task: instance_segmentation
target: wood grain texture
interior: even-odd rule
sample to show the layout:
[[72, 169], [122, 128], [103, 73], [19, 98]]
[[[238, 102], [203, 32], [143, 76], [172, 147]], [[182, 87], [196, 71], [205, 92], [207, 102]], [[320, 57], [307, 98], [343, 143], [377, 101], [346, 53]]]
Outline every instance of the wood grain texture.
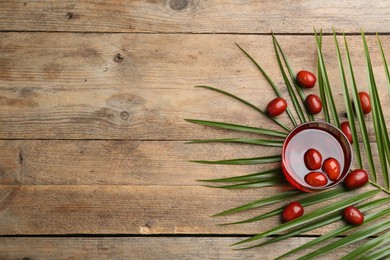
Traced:
[[[50, 259], [121, 259], [143, 259], [147, 260], [162, 259], [267, 259], [274, 259], [284, 253], [313, 239], [314, 238], [300, 237], [255, 249], [251, 250], [232, 250], [228, 245], [239, 241], [245, 237], [132, 237], [112, 238], [108, 237], [102, 238], [50, 238], [35, 237], [31, 238], [0, 238], [0, 257], [7, 259], [22, 259], [26, 258], [31, 259], [41, 258]], [[320, 256], [315, 259], [339, 259], [358, 245], [363, 244], [360, 242], [332, 251], [331, 256]], [[303, 254], [295, 254], [290, 257], [295, 259]], [[318, 249], [317, 245], [310, 250]], [[311, 251], [302, 251], [307, 253]]]
[[18, 140], [10, 140], [8, 141], [0, 141], [0, 184], [13, 185], [17, 184], [28, 185], [132, 185], [187, 186], [201, 185], [196, 180], [228, 177], [253, 173], [271, 167], [275, 167], [279, 164], [251, 165], [210, 165], [188, 162], [192, 160], [202, 160], [206, 159], [215, 160], [237, 158], [247, 158], [280, 154], [281, 148], [262, 147], [250, 145], [206, 144], [186, 144], [182, 142], [152, 141], [115, 141], [51, 140], [30, 140], [26, 141]]
[[[287, 91], [282, 80], [273, 51], [271, 36], [235, 35], [160, 35], [138, 34], [83, 34], [61, 33], [1, 33], [0, 50], [0, 139], [120, 139], [143, 140], [184, 140], [226, 136], [224, 132], [204, 128], [187, 123], [183, 118], [197, 118], [231, 122], [257, 126], [278, 128], [262, 115], [227, 97], [202, 89], [193, 89], [194, 84], [208, 84], [232, 92], [262, 108], [276, 96], [265, 80], [251, 63], [235, 46], [234, 41], [240, 44], [266, 69], [286, 97]], [[277, 36], [296, 71], [301, 69], [316, 70], [316, 51], [313, 36]], [[324, 37], [324, 53], [340, 116], [345, 114], [334, 45], [332, 37]], [[386, 89], [387, 85], [375, 37], [369, 37], [374, 69], [385, 114], [390, 114], [390, 100]], [[349, 40], [355, 72], [367, 71], [360, 36], [350, 36]], [[366, 73], [356, 73], [359, 90], [368, 91]], [[390, 36], [382, 36], [385, 51], [390, 47]], [[371, 116], [367, 116], [370, 136], [373, 136]], [[280, 119], [289, 124], [287, 116], [282, 114]], [[317, 93], [317, 88], [310, 92]]]
[[357, 0], [332, 1], [310, 0], [288, 1], [225, 1], [217, 0], [207, 1], [195, 0], [109, 1], [71, 1], [61, 2], [50, 0], [44, 1], [2, 1], [0, 8], [0, 30], [31, 31], [129, 32], [210, 33], [270, 33], [270, 31], [286, 33], [311, 33], [313, 26], [322, 27], [329, 33], [333, 25], [347, 32], [359, 32], [360, 28], [373, 32], [390, 32], [387, 25], [390, 21], [389, 11], [390, 5], [386, 0], [371, 1]]
[[[0, 185], [147, 185], [170, 186], [196, 186], [204, 184], [196, 180], [222, 178], [249, 174], [276, 167], [280, 164], [276, 163], [257, 165], [213, 165], [194, 163], [189, 160], [217, 160], [237, 158], [249, 158], [276, 155], [280, 153], [281, 148], [275, 147], [266, 147], [238, 144], [188, 144], [177, 141], [133, 141], [87, 140], [0, 140]], [[378, 172], [380, 176], [380, 165], [375, 144], [372, 145], [373, 151]], [[368, 168], [366, 160], [364, 160], [364, 167]], [[353, 168], [357, 167], [356, 161]]]
[[[255, 234], [280, 224], [280, 218], [274, 217], [258, 222], [240, 225], [218, 226], [218, 224], [246, 219], [269, 211], [284, 205], [289, 201], [283, 202], [225, 217], [209, 217], [219, 212], [251, 202], [255, 200], [280, 193], [284, 188], [263, 188], [260, 193], [258, 189], [244, 191], [240, 190], [223, 190], [192, 186], [123, 186], [119, 185], [111, 186], [87, 186], [83, 185], [71, 186], [4, 186], [0, 187], [0, 234], [5, 235], [40, 234], [181, 234]], [[309, 234], [320, 234], [340, 224], [330, 225], [310, 232]], [[305, 211], [309, 212], [333, 201], [329, 201], [306, 207]], [[343, 200], [342, 196], [335, 200]]]

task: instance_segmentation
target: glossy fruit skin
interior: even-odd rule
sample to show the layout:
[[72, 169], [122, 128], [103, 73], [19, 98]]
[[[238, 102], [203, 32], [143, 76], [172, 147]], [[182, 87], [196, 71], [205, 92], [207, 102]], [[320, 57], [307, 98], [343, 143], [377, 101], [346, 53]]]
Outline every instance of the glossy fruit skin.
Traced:
[[344, 134], [352, 145], [353, 141], [353, 140], [351, 131], [350, 126], [348, 121], [346, 121], [341, 123], [341, 129]]
[[309, 172], [304, 178], [306, 182], [307, 183], [312, 186], [314, 187], [318, 187], [325, 186], [327, 183], [327, 179], [325, 175], [321, 172]]
[[359, 94], [360, 103], [362, 108], [363, 113], [366, 114], [370, 113], [372, 109], [371, 106], [370, 97], [368, 93], [366, 92], [361, 92], [357, 93]]
[[267, 112], [272, 118], [281, 114], [286, 110], [287, 106], [287, 102], [282, 98], [279, 97], [274, 99], [268, 104], [267, 108]]
[[322, 160], [322, 156], [320, 152], [314, 149], [310, 149], [306, 151], [304, 155], [304, 161], [307, 168], [307, 169], [312, 170], [316, 170], [320, 168], [321, 168]]
[[296, 79], [299, 85], [304, 88], [313, 88], [316, 82], [316, 78], [314, 74], [310, 72], [305, 70], [302, 70], [297, 73]]
[[340, 170], [340, 165], [338, 161], [336, 159], [332, 158], [327, 158], [324, 162], [322, 166], [322, 170], [328, 177], [331, 181], [336, 181], [340, 176], [341, 171]]
[[364, 216], [357, 207], [350, 206], [346, 208], [345, 208], [343, 213], [344, 219], [347, 223], [354, 225], [359, 225], [363, 223], [364, 221]]
[[362, 187], [363, 186], [368, 182], [368, 175], [366, 171], [362, 169], [356, 169], [358, 170], [351, 171], [347, 176], [344, 181], [344, 183], [347, 189], [351, 190]]
[[311, 114], [318, 114], [322, 109], [322, 104], [321, 100], [318, 96], [314, 94], [311, 94], [306, 97], [305, 103], [308, 110]]
[[304, 211], [304, 209], [302, 205], [298, 202], [295, 201], [287, 205], [284, 209], [282, 213], [282, 215], [283, 221], [287, 222], [299, 217], [303, 215]]

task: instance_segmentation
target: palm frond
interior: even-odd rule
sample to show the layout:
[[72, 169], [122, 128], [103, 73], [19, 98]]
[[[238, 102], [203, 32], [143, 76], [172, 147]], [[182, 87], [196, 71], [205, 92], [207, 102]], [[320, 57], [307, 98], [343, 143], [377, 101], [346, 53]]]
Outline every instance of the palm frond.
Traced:
[[328, 76], [322, 52], [322, 44], [320, 44], [318, 36], [316, 30], [315, 31], [315, 35], [317, 47], [320, 71], [323, 82], [323, 87], [325, 94], [325, 98], [327, 101], [326, 103], [329, 105], [332, 116], [333, 121], [336, 126], [336, 127], [340, 128], [340, 124], [338, 115], [331, 88], [330, 85]]
[[357, 258], [358, 257], [371, 250], [381, 246], [385, 244], [390, 241], [390, 232], [387, 233], [381, 236], [379, 236], [367, 242], [354, 250], [345, 256], [340, 259], [341, 260], [352, 260]]
[[215, 164], [236, 165], [243, 165], [260, 164], [269, 163], [280, 162], [281, 160], [281, 155], [273, 155], [271, 156], [258, 157], [250, 158], [240, 158], [236, 159], [220, 160], [213, 161], [207, 160], [194, 160], [190, 162], [193, 162], [205, 164]]
[[[290, 76], [291, 81], [295, 87], [295, 89], [299, 95], [301, 100], [301, 104], [305, 104], [306, 96], [302, 89], [297, 82], [295, 76], [296, 78], [296, 75], [285, 54], [281, 46], [277, 40], [274, 34], [272, 32], [272, 36], [274, 41], [275, 42], [287, 68]], [[314, 121], [314, 116], [308, 111], [307, 107], [303, 105], [304, 109], [305, 107], [306, 114], [309, 120], [310, 121]]]
[[303, 260], [305, 260], [312, 259], [317, 256], [330, 252], [340, 247], [359, 241], [370, 236], [376, 235], [381, 232], [390, 229], [390, 221], [388, 220], [386, 221], [379, 222], [362, 229], [361, 229], [351, 234], [317, 250], [298, 259]]
[[[244, 50], [241, 46], [236, 43], [236, 46], [250, 59], [263, 75], [265, 77], [277, 96], [282, 98], [282, 96], [280, 92], [275, 84], [268, 74], [265, 71], [251, 56], [251, 55]], [[287, 107], [286, 111], [290, 119], [294, 126], [297, 126], [297, 123], [290, 109]]]
[[[322, 101], [323, 105], [323, 111], [325, 120], [327, 123], [331, 123], [330, 120], [329, 112], [328, 108], [328, 104], [325, 92], [324, 82], [323, 75], [321, 69], [320, 60], [318, 56], [317, 59], [317, 63], [318, 71], [317, 69], [318, 77], [318, 82], [320, 97]], [[321, 29], [319, 37], [318, 42], [319, 47], [322, 48], [322, 31]]]
[[284, 130], [289, 131], [292, 129], [288, 127], [288, 126], [276, 119], [268, 116], [266, 112], [266, 111], [263, 110], [259, 108], [253, 104], [233, 94], [223, 90], [209, 86], [202, 85], [194, 86], [197, 88], [202, 88], [207, 89], [212, 91], [217, 92], [235, 99], [257, 111], [264, 115], [268, 118], [273, 121], [284, 129]]
[[276, 137], [280, 137], [284, 138], [287, 137], [287, 134], [279, 131], [272, 130], [261, 128], [251, 126], [247, 126], [235, 124], [220, 122], [203, 120], [189, 119], [184, 119], [188, 122], [201, 125], [230, 130], [254, 133], [271, 136]]
[[353, 145], [355, 152], [355, 153], [359, 168], [363, 168], [363, 165], [360, 150], [355, 123], [355, 118], [350, 98], [349, 93], [343, 62], [341, 56], [340, 50], [336, 34], [334, 30], [333, 31], [334, 39], [336, 47], [339, 65], [340, 74], [342, 86], [344, 101], [347, 113], [347, 115], [351, 132], [353, 141]]
[[282, 232], [298, 226], [303, 225], [310, 222], [314, 220], [320, 219], [332, 213], [340, 210], [346, 207], [364, 200], [371, 197], [381, 191], [378, 189], [369, 191], [346, 198], [345, 199], [311, 212], [293, 220], [280, 225], [276, 227], [247, 239], [241, 241], [232, 245], [237, 245], [257, 240], [264, 237], [277, 234], [278, 232]]
[[357, 117], [362, 138], [366, 154], [367, 154], [367, 158], [370, 169], [371, 176], [376, 183], [376, 179], [377, 181], [375, 166], [373, 161], [373, 157], [368, 136], [367, 129], [362, 109], [360, 105], [360, 101], [359, 97], [353, 68], [349, 52], [349, 49], [346, 37], [344, 36], [344, 41], [348, 64], [352, 85], [353, 105], [354, 103], [355, 112]]
[[212, 216], [223, 216], [225, 215], [239, 212], [252, 209], [257, 208], [277, 202], [283, 200], [302, 194], [302, 192], [295, 190], [289, 190], [267, 198], [260, 199], [244, 205], [231, 209], [218, 213]]
[[388, 93], [390, 97], [390, 73], [388, 67], [387, 61], [385, 56], [382, 44], [379, 36], [377, 32], [377, 37], [379, 45], [381, 52], [382, 59], [384, 67], [384, 69], [386, 77], [388, 84]]
[[[356, 226], [350, 225], [345, 225], [338, 228], [334, 229], [323, 235], [312, 240], [307, 243], [288, 252], [280, 256], [279, 259], [300, 251], [305, 249], [312, 248], [313, 246], [342, 234], [346, 233], [346, 232], [357, 228]], [[384, 217], [390, 213], [390, 209], [386, 209], [386, 210], [375, 212], [365, 216], [365, 220], [363, 224], [362, 225], [366, 226], [370, 226], [369, 224], [374, 221], [380, 219]]]
[[366, 39], [364, 34], [362, 31], [362, 36], [367, 66], [368, 75], [369, 79], [368, 82], [371, 99], [374, 129], [376, 137], [376, 142], [382, 171], [382, 175], [384, 179], [385, 185], [389, 191], [390, 184], [388, 168], [386, 157], [386, 153], [390, 160], [390, 147], [386, 124], [384, 119], [383, 114], [381, 107], [381, 102], [378, 94], [370, 56]]
[[265, 146], [276, 147], [282, 147], [283, 145], [283, 141], [273, 140], [260, 139], [240, 138], [224, 138], [220, 139], [199, 139], [193, 140], [187, 143], [210, 143], [214, 142], [221, 143], [236, 143], [249, 144]]
[[284, 69], [283, 66], [278, 50], [278, 48], [274, 37], [273, 41], [274, 45], [274, 49], [277, 59], [279, 67], [285, 83], [290, 97], [296, 112], [297, 112], [299, 118], [301, 123], [305, 123], [306, 121], [306, 119], [301, 108], [297, 98], [291, 85]]
[[228, 178], [224, 178], [205, 180], [200, 180], [198, 181], [209, 182], [247, 182], [259, 180], [266, 178], [272, 177], [281, 176], [281, 169], [282, 168], [279, 167], [275, 168], [256, 173], [239, 176], [232, 177]]

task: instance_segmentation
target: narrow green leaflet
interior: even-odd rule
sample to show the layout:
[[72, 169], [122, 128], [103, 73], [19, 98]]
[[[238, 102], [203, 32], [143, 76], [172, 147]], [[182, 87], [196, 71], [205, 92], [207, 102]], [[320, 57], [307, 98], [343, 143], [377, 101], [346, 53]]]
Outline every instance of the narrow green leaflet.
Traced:
[[203, 120], [189, 119], [184, 119], [188, 122], [189, 122], [201, 125], [230, 130], [246, 132], [261, 134], [275, 137], [279, 137], [283, 138], [287, 137], [287, 134], [282, 132], [261, 128], [249, 126], [220, 122]]
[[297, 98], [291, 85], [283, 67], [277, 47], [277, 45], [274, 38], [273, 42], [274, 44], [274, 48], [277, 59], [279, 66], [281, 72], [288, 91], [290, 97], [296, 112], [297, 112], [299, 118], [301, 123], [305, 123], [306, 121], [306, 119], [301, 108]]
[[276, 123], [280, 126], [287, 131], [289, 131], [292, 129], [288, 127], [288, 126], [276, 119], [268, 116], [266, 112], [253, 104], [233, 94], [223, 90], [209, 86], [201, 85], [195, 86], [197, 88], [202, 88], [217, 92], [222, 94], [233, 98], [250, 107], [264, 115]]
[[223, 216], [225, 215], [239, 212], [256, 208], [260, 207], [274, 203], [302, 194], [302, 192], [295, 190], [289, 190], [273, 196], [255, 201], [229, 210], [224, 211], [213, 216]]
[[357, 135], [357, 131], [356, 130], [354, 113], [352, 107], [347, 84], [346, 76], [345, 74], [343, 62], [341, 57], [340, 50], [336, 34], [334, 30], [333, 31], [334, 39], [336, 47], [339, 65], [341, 80], [343, 92], [344, 101], [347, 113], [350, 128], [353, 140], [353, 145], [355, 152], [355, 153], [359, 168], [363, 168], [362, 160], [360, 151], [359, 142]]
[[[329, 239], [337, 236], [347, 232], [348, 231], [356, 228], [358, 227], [350, 225], [347, 225], [334, 229], [327, 233], [311, 241], [284, 254], [277, 259], [279, 259], [287, 256], [302, 250], [311, 248], [313, 246]], [[363, 226], [370, 224], [369, 223], [382, 218], [387, 215], [390, 214], [390, 208], [388, 209], [366, 215], [364, 221]]]
[[274, 34], [272, 32], [272, 35], [273, 39], [277, 46], [285, 63], [289, 73], [291, 81], [292, 81], [298, 94], [299, 94], [301, 101], [305, 109], [307, 117], [309, 118], [309, 121], [314, 121], [314, 116], [310, 113], [305, 105], [306, 96], [302, 89], [297, 82], [295, 76], [296, 75], [289, 62], [281, 47], [276, 38]]
[[329, 105], [332, 116], [333, 121], [336, 126], [336, 127], [340, 128], [340, 124], [337, 111], [333, 97], [328, 77], [324, 60], [322, 52], [322, 48], [320, 44], [318, 36], [316, 31], [315, 30], [315, 35], [316, 39], [318, 56], [319, 61], [319, 65], [323, 81], [323, 86], [325, 94], [327, 101], [329, 101], [328, 105]]
[[376, 223], [365, 228], [357, 231], [352, 234], [338, 240], [319, 249], [315, 251], [300, 258], [298, 259], [302, 260], [305, 260], [312, 259], [315, 257], [331, 251], [343, 246], [359, 241], [370, 236], [376, 235], [377, 234], [383, 231], [390, 229], [390, 222], [388, 219], [387, 221], [383, 221], [378, 223]]
[[273, 177], [281, 177], [281, 168], [279, 167], [277, 168], [276, 168], [260, 172], [239, 176], [227, 178], [214, 179], [206, 180], [200, 180], [198, 181], [211, 182], [247, 182], [259, 180], [266, 178]]
[[361, 257], [360, 256], [360, 260], [368, 260], [387, 259], [384, 257], [389, 256], [390, 256], [390, 252], [389, 248], [390, 246], [390, 242], [386, 245], [381, 248], [374, 251], [370, 252], [367, 254]]
[[360, 105], [360, 101], [358, 93], [357, 86], [355, 78], [352, 64], [349, 52], [348, 44], [345, 36], [344, 34], [344, 39], [346, 54], [347, 54], [348, 66], [352, 83], [352, 88], [353, 102], [355, 110], [356, 115], [358, 120], [360, 130], [366, 154], [367, 154], [367, 160], [370, 168], [370, 172], [373, 179], [376, 182], [377, 179], [376, 174], [375, 166], [373, 161], [373, 157], [368, 136], [367, 129], [363, 114], [362, 109]]
[[[294, 236], [313, 230], [330, 224], [340, 220], [343, 218], [341, 213], [340, 212], [336, 212], [326, 217], [328, 218], [323, 218], [316, 221], [310, 223], [310, 225], [305, 226], [301, 226], [286, 234], [278, 236], [258, 245], [259, 246], [272, 243], [283, 240], [290, 237]], [[390, 199], [388, 198], [384, 198], [386, 199], [380, 199], [370, 202], [367, 203], [361, 206], [359, 206], [359, 210], [363, 213], [369, 210], [379, 206], [385, 203], [389, 203]]]
[[[270, 85], [273, 89], [275, 93], [278, 97], [282, 97], [282, 96], [275, 84], [270, 77], [265, 71], [249, 54], [240, 46], [236, 43], [236, 46], [250, 59], [263, 75], [266, 78]], [[287, 107], [286, 111], [288, 115], [294, 126], [297, 126], [297, 123], [294, 117], [291, 112], [291, 110]]]
[[340, 259], [341, 260], [352, 260], [356, 259], [368, 251], [381, 246], [385, 244], [386, 243], [390, 242], [390, 232], [373, 239], [369, 241], [363, 245], [359, 247]]
[[[344, 189], [342, 188], [338, 188], [332, 190], [315, 194], [298, 200], [298, 202], [300, 202], [303, 207], [309, 206], [313, 204], [318, 203], [332, 199], [332, 198], [342, 196], [346, 194]], [[239, 224], [248, 223], [258, 221], [270, 217], [281, 214], [285, 206], [283, 206], [274, 210], [246, 220], [235, 222], [227, 223], [224, 225]]]
[[387, 128], [386, 126], [381, 108], [381, 104], [380, 99], [378, 94], [371, 62], [370, 56], [366, 39], [364, 34], [362, 31], [362, 36], [365, 53], [366, 58], [367, 68], [369, 79], [369, 89], [371, 98], [373, 119], [374, 128], [379, 157], [382, 170], [382, 174], [387, 188], [388, 190], [390, 186], [388, 168], [387, 169], [386, 152], [390, 159], [390, 146], [388, 140]]
[[386, 76], [386, 77], [388, 84], [388, 93], [390, 97], [390, 73], [388, 67], [387, 61], [385, 56], [381, 41], [379, 36], [377, 32], [377, 37], [381, 52], [383, 64], [384, 64], [384, 68]]
[[311, 212], [289, 222], [287, 222], [269, 230], [259, 234], [247, 239], [241, 241], [232, 245], [237, 245], [257, 240], [261, 238], [279, 233], [301, 225], [303, 225], [312, 221], [323, 217], [346, 207], [364, 200], [377, 194], [381, 190], [377, 189], [378, 190], [373, 190], [365, 192], [361, 194], [356, 195], [326, 206], [315, 211]]
[[195, 160], [190, 162], [193, 162], [205, 164], [215, 164], [236, 165], [243, 165], [260, 164], [269, 163], [280, 162], [281, 160], [281, 155], [273, 155], [271, 156], [260, 157], [248, 158], [241, 158], [237, 159], [219, 160], [215, 161], [201, 160]]
[[283, 145], [283, 141], [273, 140], [260, 139], [240, 138], [225, 138], [221, 139], [207, 139], [193, 140], [187, 143], [210, 143], [214, 142], [231, 143], [238, 143], [249, 144], [265, 146], [276, 147], [282, 147]]
[[[330, 118], [329, 114], [327, 98], [326, 98], [324, 86], [324, 81], [321, 69], [319, 56], [317, 59], [318, 73], [317, 71], [318, 77], [318, 82], [320, 97], [322, 101], [325, 120], [328, 123], [330, 123]], [[321, 49], [322, 47], [322, 30], [321, 28], [319, 39], [319, 45]]]
[[230, 185], [216, 186], [212, 186], [206, 185], [206, 187], [218, 188], [229, 189], [240, 189], [257, 188], [271, 186], [279, 185], [283, 184], [287, 184], [287, 182], [282, 180], [281, 178], [275, 177], [270, 177], [270, 178], [258, 180], [258, 181], [243, 183]]

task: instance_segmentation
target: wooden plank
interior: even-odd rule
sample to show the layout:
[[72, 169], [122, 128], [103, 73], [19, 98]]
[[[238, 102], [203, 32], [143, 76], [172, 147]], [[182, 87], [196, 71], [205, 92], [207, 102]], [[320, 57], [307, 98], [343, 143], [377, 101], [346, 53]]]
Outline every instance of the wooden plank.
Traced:
[[[278, 166], [278, 163], [258, 165], [213, 165], [193, 163], [189, 160], [214, 160], [238, 158], [249, 158], [274, 155], [280, 154], [281, 148], [264, 147], [238, 144], [187, 144], [183, 142], [151, 141], [146, 141], [64, 140], [0, 140], [0, 184], [7, 185], [148, 185], [171, 186], [194, 186], [202, 184], [199, 180], [230, 177], [258, 172]], [[380, 173], [380, 165], [378, 161], [376, 146], [373, 146], [373, 153], [378, 171]], [[365, 159], [364, 167], [368, 169]]]
[[[257, 112], [233, 100], [210, 91], [191, 88], [198, 84], [209, 84], [234, 93], [263, 108], [275, 95], [264, 79], [246, 57], [234, 46], [234, 42], [239, 43], [253, 55], [274, 79], [284, 95], [287, 95], [273, 52], [271, 37], [258, 35], [180, 35], [117, 34], [26, 33], [1, 33], [0, 50], [0, 139], [121, 139], [144, 140], [183, 140], [225, 136], [225, 132], [210, 130], [187, 123], [183, 118], [199, 118], [268, 127], [273, 124]], [[291, 63], [296, 70], [305, 69], [316, 71], [316, 52], [313, 36], [278, 36], [280, 42], [289, 56]], [[340, 115], [345, 112], [338, 73], [338, 67], [332, 37], [324, 37], [324, 52]], [[369, 37], [374, 67], [385, 114], [390, 113], [390, 100], [387, 94], [386, 83], [380, 56], [374, 37]], [[360, 36], [350, 36], [350, 47], [360, 90], [367, 90], [366, 66], [363, 56]], [[390, 46], [390, 36], [382, 36], [385, 50]], [[288, 118], [284, 115], [279, 119], [289, 124]], [[319, 93], [317, 88], [306, 92]], [[373, 132], [370, 126], [369, 131], [372, 137]]]
[[[261, 254], [261, 259], [274, 259], [278, 256], [313, 239], [309, 237], [299, 237], [269, 245], [260, 248], [249, 250], [233, 250], [228, 245], [239, 241], [246, 237], [103, 237], [99, 238], [89, 237], [74, 238], [42, 237], [24, 237], [8, 238], [4, 237], [0, 239], [0, 257], [7, 259], [88, 259], [114, 259], [118, 258], [137, 259], [248, 259], [258, 259]], [[322, 256], [315, 259], [339, 259], [363, 242], [358, 242], [333, 251], [331, 255]], [[309, 250], [303, 251], [303, 253], [313, 251], [320, 246], [315, 246]], [[293, 254], [291, 257], [295, 259], [303, 254]]]
[[27, 141], [12, 140], [8, 141], [0, 141], [0, 184], [51, 185], [156, 185], [162, 186], [169, 185], [201, 185], [195, 180], [218, 178], [241, 175], [257, 172], [262, 169], [278, 166], [274, 164], [256, 165], [208, 165], [189, 162], [191, 160], [202, 160], [206, 159], [215, 160], [235, 158], [247, 158], [280, 154], [280, 148], [275, 148], [244, 145], [206, 144], [186, 144], [182, 142], [150, 141], [100, 141], [64, 140], [43, 140]]
[[3, 1], [0, 10], [0, 30], [31, 31], [55, 31], [106, 32], [157, 32], [214, 33], [270, 33], [270, 31], [285, 33], [312, 33], [312, 27], [323, 27], [328, 33], [333, 25], [347, 32], [359, 32], [360, 27], [371, 32], [389, 32], [387, 25], [390, 21], [389, 11], [390, 5], [387, 0], [369, 1], [362, 0], [328, 1], [315, 0], [285, 1], [217, 1], [171, 0], [167, 1], [123, 1], [107, 2], [103, 1], [83, 2], [73, 0], [65, 3], [51, 0], [39, 1], [9, 1]]
[[[267, 206], [263, 208], [223, 217], [209, 217], [214, 214], [265, 197], [280, 193], [283, 188], [263, 188], [260, 194], [258, 189], [246, 190], [223, 190], [192, 186], [123, 186], [119, 185], [111, 186], [46, 186], [0, 186], [0, 235], [40, 234], [186, 234], [253, 234], [263, 231], [280, 224], [280, 217], [275, 217], [264, 220], [262, 222], [239, 225], [219, 226], [217, 224], [241, 220], [264, 213], [286, 204], [288, 201]], [[306, 208], [306, 213], [324, 206], [323, 202]], [[321, 234], [333, 226], [329, 226], [310, 232], [310, 234]]]

